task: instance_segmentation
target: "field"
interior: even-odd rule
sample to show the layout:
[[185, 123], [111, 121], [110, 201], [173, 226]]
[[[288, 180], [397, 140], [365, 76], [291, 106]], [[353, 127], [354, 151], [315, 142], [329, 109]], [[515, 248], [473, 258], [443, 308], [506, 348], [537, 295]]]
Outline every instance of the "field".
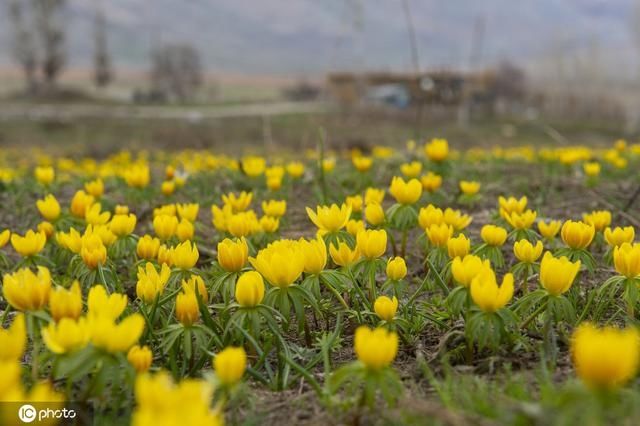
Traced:
[[[27, 403], [38, 409], [71, 407], [98, 424], [379, 424], [594, 424], [636, 424], [640, 418], [638, 304], [640, 245], [635, 245], [640, 145], [617, 140], [618, 130], [609, 124], [487, 120], [467, 128], [425, 119], [420, 140], [411, 142], [413, 118], [372, 111], [348, 115], [320, 110], [302, 114], [268, 114], [269, 106], [249, 117], [228, 117], [229, 109], [215, 110], [220, 118], [185, 119], [100, 117], [28, 117], [18, 105], [3, 118], [0, 136], [0, 270], [1, 274], [0, 399], [0, 424], [18, 424], [17, 409]], [[210, 108], [195, 107], [199, 114], [213, 113]]]

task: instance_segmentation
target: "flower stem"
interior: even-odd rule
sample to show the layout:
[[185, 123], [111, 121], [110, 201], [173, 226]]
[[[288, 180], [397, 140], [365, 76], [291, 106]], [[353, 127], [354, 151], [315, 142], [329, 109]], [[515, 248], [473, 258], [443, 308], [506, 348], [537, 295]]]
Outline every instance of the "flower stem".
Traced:
[[520, 324], [519, 328], [522, 329], [526, 328], [539, 314], [545, 310], [548, 304], [548, 299], [538, 307], [525, 321]]

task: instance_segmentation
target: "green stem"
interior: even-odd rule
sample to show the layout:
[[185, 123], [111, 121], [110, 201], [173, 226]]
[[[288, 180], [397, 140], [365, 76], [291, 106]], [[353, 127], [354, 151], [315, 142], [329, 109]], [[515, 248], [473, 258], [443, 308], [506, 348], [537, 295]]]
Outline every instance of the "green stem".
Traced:
[[527, 295], [529, 292], [528, 282], [529, 274], [529, 265], [527, 265], [524, 272], [523, 281], [522, 287], [523, 295]]
[[401, 249], [401, 255], [404, 259], [406, 252], [406, 247], [407, 243], [408, 231], [409, 230], [405, 229], [402, 234]]
[[330, 285], [325, 286], [332, 292], [345, 309], [349, 310], [350, 308], [344, 299], [334, 287]]
[[428, 281], [428, 274], [427, 274], [421, 284], [411, 297], [410, 297], [405, 306], [410, 307], [408, 306], [412, 306], [413, 303], [418, 296], [424, 289], [427, 285]]
[[389, 237], [393, 253], [393, 256], [396, 257], [397, 255], [397, 247], [395, 239], [392, 232], [388, 232], [387, 230], [387, 234]]
[[526, 328], [539, 314], [545, 310], [549, 302], [549, 299], [546, 299], [525, 321], [520, 324], [519, 328], [522, 329]]
[[346, 269], [351, 280], [354, 288], [362, 300], [363, 303], [367, 309], [371, 311], [372, 309], [372, 305], [368, 306], [368, 300], [366, 296], [360, 287], [359, 284], [353, 275], [352, 271], [350, 267], [347, 267]]
[[375, 285], [376, 287], [375, 274], [375, 267], [370, 267], [369, 278], [369, 293], [371, 305], [372, 306], [374, 305], [376, 297], [376, 290]]

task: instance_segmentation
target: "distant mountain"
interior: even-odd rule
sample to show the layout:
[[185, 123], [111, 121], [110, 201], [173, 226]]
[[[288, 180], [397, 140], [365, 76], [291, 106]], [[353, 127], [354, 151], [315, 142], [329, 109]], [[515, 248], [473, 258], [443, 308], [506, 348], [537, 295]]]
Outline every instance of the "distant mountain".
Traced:
[[[361, 69], [365, 68], [407, 70], [412, 67], [407, 27], [401, 0], [72, 0], [68, 0], [68, 37], [71, 66], [90, 65], [92, 52], [92, 25], [96, 4], [102, 7], [109, 23], [109, 40], [116, 64], [131, 67], [146, 67], [150, 48], [164, 42], [184, 41], [194, 44], [201, 52], [208, 68], [221, 71], [266, 74], [270, 73], [300, 75], [338, 69]], [[544, 62], [550, 56], [573, 55], [597, 47], [606, 66], [618, 69], [634, 63], [638, 51], [634, 49], [630, 20], [635, 0], [408, 0], [417, 36], [421, 67], [467, 67], [470, 63], [473, 34], [484, 34], [480, 44], [479, 65], [510, 59], [533, 65]], [[9, 28], [6, 16], [6, 0], [0, 0], [0, 62], [9, 63]]]

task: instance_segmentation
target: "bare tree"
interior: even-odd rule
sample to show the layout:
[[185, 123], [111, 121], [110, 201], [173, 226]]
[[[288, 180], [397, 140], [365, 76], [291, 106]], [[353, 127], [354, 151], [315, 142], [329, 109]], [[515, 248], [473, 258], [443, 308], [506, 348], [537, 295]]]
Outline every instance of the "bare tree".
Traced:
[[36, 75], [38, 63], [37, 64], [36, 50], [32, 34], [29, 30], [29, 26], [26, 21], [26, 13], [23, 9], [24, 3], [19, 0], [11, 0], [9, 4], [9, 14], [12, 25], [12, 32], [13, 36], [12, 43], [12, 48], [14, 57], [23, 71], [26, 83], [27, 90], [31, 92], [35, 91], [37, 87], [37, 79]]
[[44, 82], [47, 87], [53, 87], [60, 72], [64, 67], [66, 60], [65, 40], [64, 23], [62, 17], [67, 0], [32, 0], [36, 27], [42, 52], [42, 59], [41, 66]]
[[94, 68], [94, 80], [97, 87], [105, 87], [113, 80], [113, 73], [111, 65], [111, 61], [108, 48], [107, 37], [107, 29], [106, 20], [103, 12], [99, 7], [96, 12], [94, 27], [95, 35]]
[[185, 44], [170, 44], [155, 49], [152, 53], [152, 69], [151, 74], [153, 90], [162, 96], [184, 102], [194, 97], [197, 88], [202, 84], [202, 66], [200, 56], [198, 52], [193, 46]]

